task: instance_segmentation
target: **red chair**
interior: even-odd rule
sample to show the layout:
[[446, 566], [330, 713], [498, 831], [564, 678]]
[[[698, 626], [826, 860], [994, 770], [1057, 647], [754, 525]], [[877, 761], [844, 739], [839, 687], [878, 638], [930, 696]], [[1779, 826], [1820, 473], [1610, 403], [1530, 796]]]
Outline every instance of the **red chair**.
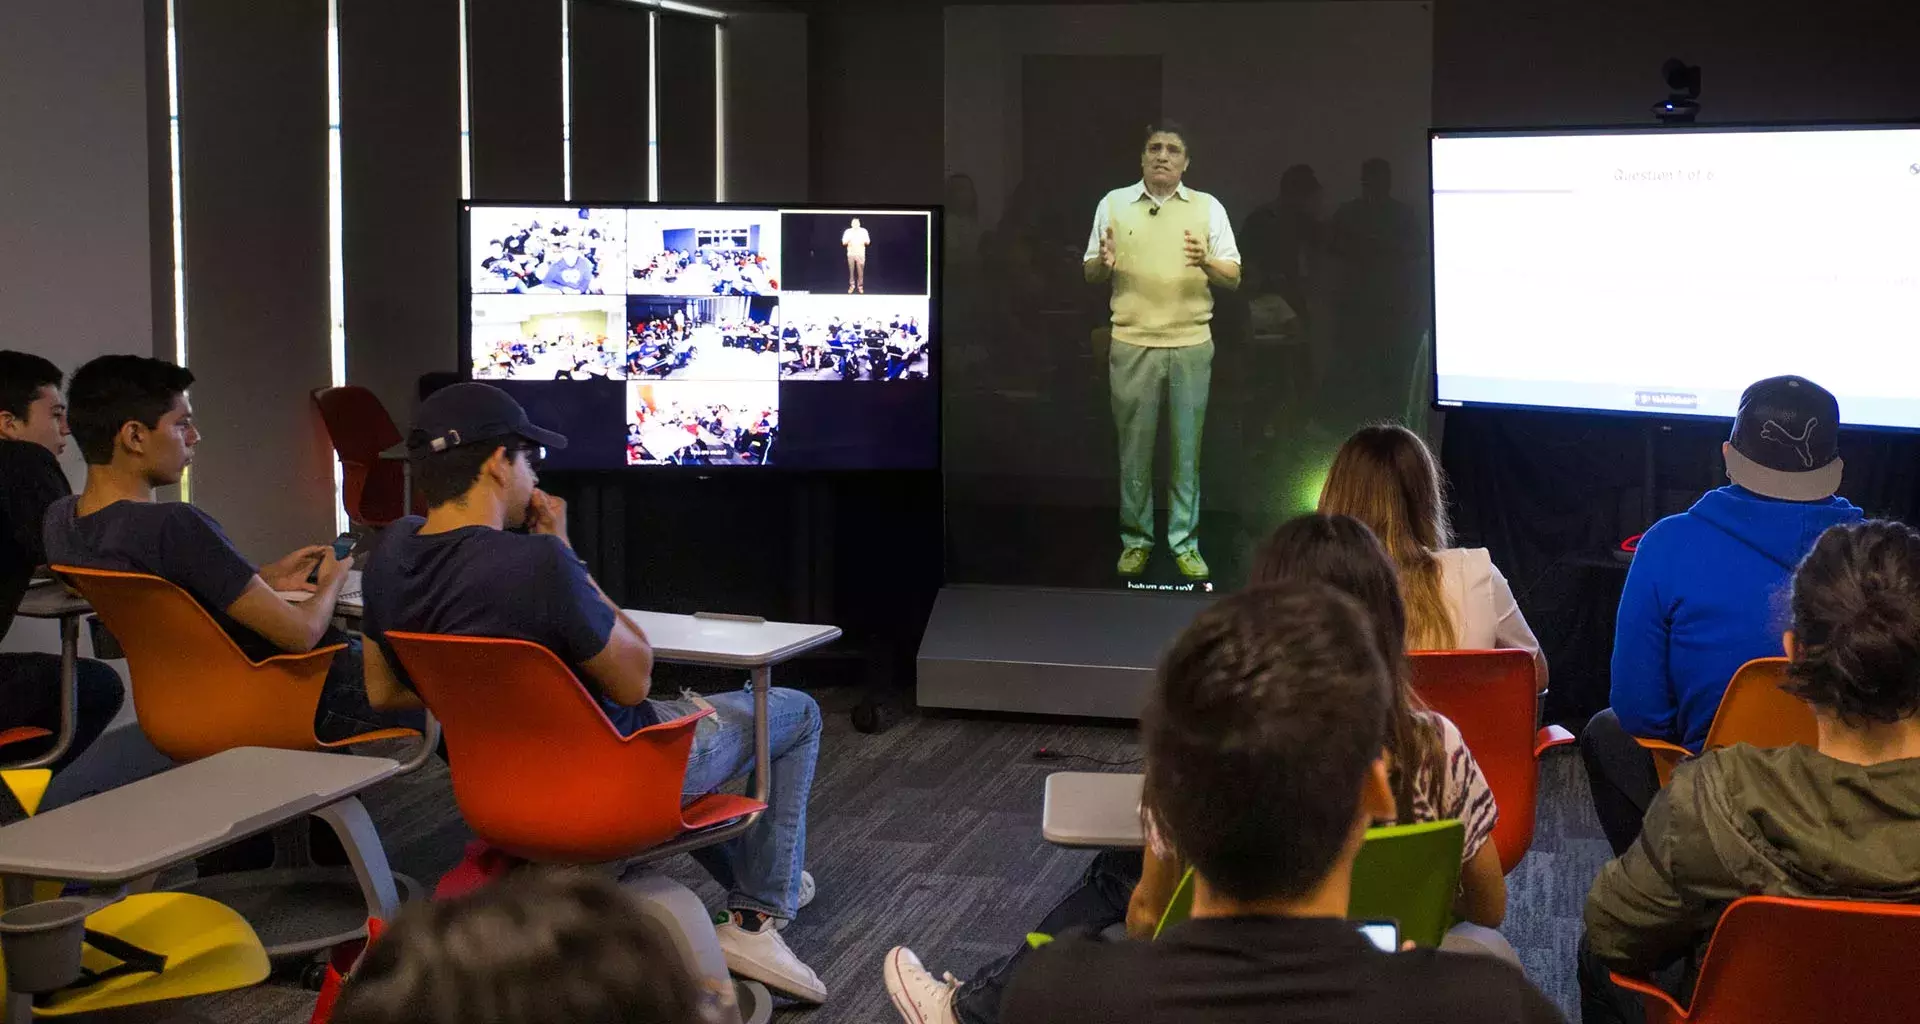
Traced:
[[1511, 872], [1529, 850], [1535, 829], [1538, 757], [1551, 747], [1573, 742], [1572, 734], [1555, 725], [1536, 729], [1538, 700], [1534, 660], [1529, 652], [1519, 650], [1419, 651], [1409, 653], [1413, 688], [1423, 701], [1456, 725], [1487, 780], [1500, 812], [1493, 837], [1504, 872]]
[[[695, 728], [709, 710], [622, 736], [566, 664], [544, 646], [520, 640], [433, 635], [393, 631], [385, 637], [424, 702], [443, 725], [455, 798], [465, 820], [481, 841], [528, 861], [571, 864], [640, 863], [725, 841], [751, 827], [768, 805], [769, 767], [764, 754], [756, 758], [753, 798], [715, 793], [682, 805], [683, 782]], [[686, 887], [656, 874], [626, 884], [640, 896], [642, 911], [668, 928], [692, 968], [713, 981], [725, 982], [727, 970], [704, 905]], [[767, 750], [765, 689], [756, 687], [756, 751]], [[743, 1005], [771, 1006], [763, 987], [745, 981], [735, 986]]]
[[403, 436], [376, 395], [364, 387], [347, 385], [314, 390], [312, 396], [343, 469], [343, 504], [353, 524], [381, 527], [407, 514], [405, 508], [405, 472], [403, 462], [380, 459], [380, 453], [401, 442]]
[[1705, 955], [1690, 1005], [1683, 1008], [1663, 990], [1647, 982], [1612, 973], [1613, 982], [1640, 995], [1650, 1024], [1877, 1024], [1904, 1019], [1920, 995], [1910, 958], [1920, 942], [1920, 906], [1852, 901], [1823, 901], [1754, 896], [1737, 900], [1722, 914]]

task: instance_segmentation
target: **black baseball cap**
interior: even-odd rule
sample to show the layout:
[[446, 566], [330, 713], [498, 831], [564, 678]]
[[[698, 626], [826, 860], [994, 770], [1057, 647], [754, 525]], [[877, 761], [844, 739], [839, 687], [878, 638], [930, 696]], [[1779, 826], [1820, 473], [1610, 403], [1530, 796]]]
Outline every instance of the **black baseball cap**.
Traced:
[[1838, 402], [1830, 392], [1803, 377], [1788, 375], [1761, 380], [1748, 387], [1742, 395], [1729, 443], [1726, 474], [1737, 485], [1764, 496], [1793, 501], [1815, 501], [1831, 496], [1838, 490], [1844, 466], [1838, 451], [1839, 415]]
[[564, 435], [533, 425], [518, 402], [504, 391], [483, 383], [463, 382], [440, 389], [422, 402], [407, 440], [409, 455], [416, 457], [470, 443], [510, 436], [517, 436], [554, 449], [566, 448], [568, 440]]

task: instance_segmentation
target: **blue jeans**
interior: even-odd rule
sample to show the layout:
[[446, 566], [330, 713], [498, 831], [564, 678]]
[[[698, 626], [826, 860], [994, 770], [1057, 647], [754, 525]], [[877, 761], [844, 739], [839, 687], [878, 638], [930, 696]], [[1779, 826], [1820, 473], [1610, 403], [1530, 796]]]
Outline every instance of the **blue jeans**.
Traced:
[[335, 742], [379, 729], [401, 727], [424, 731], [425, 725], [424, 713], [416, 710], [388, 712], [372, 708], [367, 694], [364, 675], [363, 642], [362, 637], [345, 635], [330, 629], [321, 643], [345, 642], [347, 647], [335, 654], [323, 685], [314, 724], [316, 738], [326, 742]]
[[[774, 687], [767, 693], [771, 763], [768, 808], [753, 826], [730, 841], [692, 851], [691, 855], [728, 893], [728, 909], [759, 912], [779, 919], [791, 919], [796, 912], [805, 854], [806, 812], [818, 753], [822, 721], [817, 703], [804, 692]], [[731, 780], [751, 774], [754, 755], [754, 696], [749, 688], [709, 695], [705, 699], [717, 712], [697, 724], [682, 791], [689, 800], [714, 792]], [[662, 722], [700, 711], [693, 700], [649, 702]]]

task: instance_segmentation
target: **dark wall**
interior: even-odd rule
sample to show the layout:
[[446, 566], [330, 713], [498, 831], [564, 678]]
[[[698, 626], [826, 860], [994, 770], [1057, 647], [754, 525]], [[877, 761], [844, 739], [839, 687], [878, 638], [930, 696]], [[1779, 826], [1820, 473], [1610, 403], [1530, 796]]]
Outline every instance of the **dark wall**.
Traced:
[[[1675, 55], [1703, 67], [1705, 116], [1709, 120], [1920, 117], [1920, 76], [1913, 73], [1915, 51], [1920, 53], [1920, 18], [1898, 0], [1783, 0], [1767, 4], [1729, 0], [1448, 0], [1435, 6], [1434, 121], [1447, 126], [1646, 122], [1648, 105], [1664, 96], [1660, 63]], [[821, 0], [809, 6], [811, 190], [816, 201], [938, 202], [943, 159], [942, 3], [907, 0]]]

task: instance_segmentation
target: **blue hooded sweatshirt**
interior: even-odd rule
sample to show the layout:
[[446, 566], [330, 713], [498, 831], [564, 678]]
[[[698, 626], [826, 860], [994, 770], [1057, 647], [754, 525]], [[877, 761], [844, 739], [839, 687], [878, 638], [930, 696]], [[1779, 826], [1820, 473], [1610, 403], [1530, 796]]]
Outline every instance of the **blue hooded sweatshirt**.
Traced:
[[1767, 498], [1735, 485], [1706, 492], [1689, 511], [1662, 519], [1644, 534], [1630, 568], [1620, 604], [1611, 664], [1611, 702], [1623, 728], [1632, 735], [1676, 742], [1698, 753], [1733, 672], [1750, 659], [1782, 655], [1781, 635], [1786, 626], [1785, 597], [1794, 568], [1829, 526], [1862, 520], [1863, 511], [1838, 496], [1814, 502], [1792, 502]]

